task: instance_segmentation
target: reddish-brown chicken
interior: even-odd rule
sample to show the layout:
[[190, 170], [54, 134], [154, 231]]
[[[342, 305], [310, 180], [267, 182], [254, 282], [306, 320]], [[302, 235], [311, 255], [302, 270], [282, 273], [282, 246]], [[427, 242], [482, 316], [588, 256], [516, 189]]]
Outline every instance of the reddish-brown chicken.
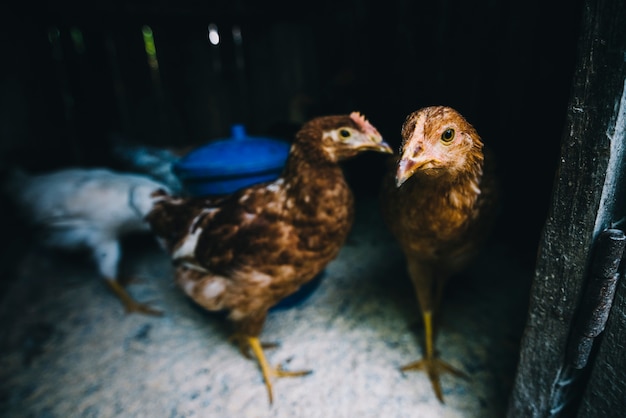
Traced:
[[234, 338], [245, 356], [252, 350], [260, 366], [271, 403], [273, 399], [271, 377], [304, 375], [309, 372], [292, 372], [268, 365], [259, 338], [269, 309], [318, 274], [338, 253], [345, 240], [353, 222], [353, 196], [338, 163], [363, 151], [393, 153], [376, 129], [359, 112], [348, 115], [328, 116], [314, 119], [303, 125], [296, 135], [282, 175], [275, 181], [250, 187], [218, 200], [188, 199], [163, 196], [147, 218], [153, 229], [170, 253], [176, 265], [176, 281], [187, 295], [204, 308], [212, 311], [227, 310], [235, 328]]
[[405, 254], [409, 275], [413, 283], [422, 314], [425, 336], [425, 354], [423, 359], [404, 366], [402, 370], [422, 370], [427, 373], [437, 397], [443, 403], [443, 398], [439, 377], [445, 371], [459, 376], [463, 374], [438, 358], [434, 348], [435, 332], [434, 325], [445, 285], [451, 275], [463, 269], [481, 247], [487, 236], [494, 219], [497, 199], [495, 177], [492, 168], [492, 161], [485, 161], [482, 141], [474, 128], [454, 108], [435, 106], [421, 109], [410, 114], [403, 123], [400, 156], [383, 183], [381, 199], [383, 217]]

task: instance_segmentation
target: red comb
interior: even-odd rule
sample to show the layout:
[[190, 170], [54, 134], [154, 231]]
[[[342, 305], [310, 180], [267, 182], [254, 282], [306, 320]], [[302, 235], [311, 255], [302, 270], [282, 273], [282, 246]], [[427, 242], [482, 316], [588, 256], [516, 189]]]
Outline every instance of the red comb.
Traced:
[[366, 119], [361, 113], [357, 112], [353, 112], [350, 114], [350, 118], [360, 126], [365, 133], [367, 133], [379, 135], [379, 134], [376, 128], [371, 124]]

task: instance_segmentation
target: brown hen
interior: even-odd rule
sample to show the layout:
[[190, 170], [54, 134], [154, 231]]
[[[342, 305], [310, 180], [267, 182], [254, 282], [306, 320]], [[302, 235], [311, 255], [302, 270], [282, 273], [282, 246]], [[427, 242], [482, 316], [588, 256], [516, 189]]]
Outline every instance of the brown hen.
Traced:
[[176, 266], [176, 281], [187, 295], [204, 308], [211, 311], [227, 310], [235, 329], [234, 339], [245, 356], [252, 350], [260, 366], [271, 403], [273, 399], [271, 377], [300, 376], [309, 372], [290, 372], [268, 365], [259, 338], [269, 309], [320, 273], [339, 253], [353, 222], [353, 196], [338, 163], [363, 151], [393, 153], [377, 130], [359, 112], [348, 115], [319, 117], [304, 124], [297, 133], [281, 177], [272, 182], [255, 185], [218, 200], [177, 198], [164, 195], [147, 218], [153, 229], [171, 255]]
[[409, 274], [416, 292], [424, 323], [425, 351], [423, 359], [404, 366], [402, 370], [422, 370], [427, 373], [437, 397], [443, 403], [443, 398], [439, 375], [444, 372], [460, 376], [464, 374], [437, 358], [434, 347], [435, 333], [435, 321], [446, 282], [454, 274], [462, 270], [480, 249], [487, 236], [495, 216], [497, 188], [491, 160], [487, 161], [484, 156], [482, 141], [474, 128], [454, 109], [441, 106], [423, 108], [410, 114], [403, 123], [400, 157], [390, 169], [387, 177], [383, 182], [381, 197], [382, 213], [386, 223], [397, 240], [405, 256]]

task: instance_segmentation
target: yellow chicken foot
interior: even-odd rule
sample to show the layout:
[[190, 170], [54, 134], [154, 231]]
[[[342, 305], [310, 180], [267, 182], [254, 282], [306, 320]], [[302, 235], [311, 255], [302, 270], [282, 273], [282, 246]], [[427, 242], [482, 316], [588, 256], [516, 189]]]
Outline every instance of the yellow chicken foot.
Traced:
[[105, 281], [109, 287], [113, 292], [120, 300], [124, 306], [126, 313], [140, 313], [148, 315], [161, 316], [164, 314], [162, 312], [149, 306], [148, 304], [144, 304], [137, 301], [132, 298], [124, 288], [124, 287], [115, 280], [106, 279]]
[[[251, 347], [248, 341], [248, 336], [241, 334], [238, 333], [231, 335], [228, 339], [229, 342], [237, 344], [238, 347], [242, 355], [248, 359], [252, 359], [253, 357], [250, 351]], [[261, 347], [264, 349], [272, 349], [278, 347], [279, 345], [278, 343], [270, 342], [260, 342]]]
[[418, 370], [426, 372], [430, 381], [437, 398], [442, 403], [444, 403], [442, 390], [439, 377], [441, 374], [448, 373], [463, 378], [469, 378], [466, 374], [443, 361], [437, 358], [434, 351], [433, 320], [431, 311], [424, 311], [423, 316], [425, 331], [425, 346], [426, 350], [424, 358], [401, 367], [401, 371]]
[[257, 337], [252, 337], [246, 336], [247, 344], [248, 344], [255, 356], [261, 368], [262, 373], [266, 388], [267, 388], [269, 399], [269, 403], [273, 404], [273, 390], [270, 378], [273, 377], [298, 377], [307, 375], [311, 373], [311, 370], [303, 371], [286, 371], [280, 365], [277, 367], [271, 367], [268, 363], [264, 354], [262, 345]]

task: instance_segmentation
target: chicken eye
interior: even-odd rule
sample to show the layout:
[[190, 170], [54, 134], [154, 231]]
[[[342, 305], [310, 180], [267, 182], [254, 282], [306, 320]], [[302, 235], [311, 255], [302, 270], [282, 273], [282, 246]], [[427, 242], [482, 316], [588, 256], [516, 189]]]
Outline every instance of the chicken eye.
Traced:
[[455, 135], [455, 130], [451, 128], [447, 128], [442, 134], [441, 137], [441, 141], [445, 143], [449, 143], [454, 139]]
[[351, 135], [350, 131], [346, 129], [341, 129], [339, 132], [340, 137], [345, 139], [350, 137]]

